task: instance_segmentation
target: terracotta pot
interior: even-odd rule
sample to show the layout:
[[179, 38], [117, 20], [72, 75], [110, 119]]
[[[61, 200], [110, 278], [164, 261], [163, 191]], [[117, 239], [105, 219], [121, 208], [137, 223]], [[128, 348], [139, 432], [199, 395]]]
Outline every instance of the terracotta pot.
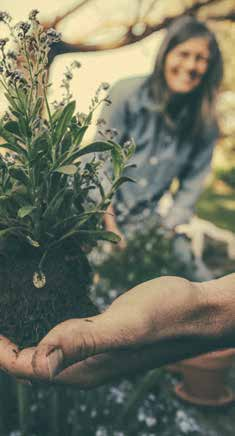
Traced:
[[231, 388], [226, 385], [226, 381], [229, 369], [230, 369], [235, 361], [235, 348], [208, 353], [191, 359], [184, 360], [177, 364], [177, 370], [181, 373], [183, 380], [175, 386], [175, 391], [176, 395], [185, 401], [197, 405], [214, 406], [216, 407], [228, 405], [235, 400], [235, 395], [231, 389]]

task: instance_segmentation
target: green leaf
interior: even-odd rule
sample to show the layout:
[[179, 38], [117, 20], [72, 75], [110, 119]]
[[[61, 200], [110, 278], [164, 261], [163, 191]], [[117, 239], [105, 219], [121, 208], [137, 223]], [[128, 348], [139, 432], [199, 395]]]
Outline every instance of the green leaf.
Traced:
[[17, 214], [19, 218], [24, 218], [26, 216], [30, 215], [31, 213], [35, 208], [35, 206], [29, 205], [28, 206], [24, 206], [19, 209]]
[[25, 120], [24, 116], [20, 116], [19, 119], [19, 127], [21, 135], [21, 137], [26, 138], [28, 138], [30, 136], [30, 132], [28, 126], [28, 125]]
[[64, 200], [65, 190], [65, 188], [62, 189], [58, 191], [57, 192], [48, 205], [43, 215], [44, 220], [48, 219], [49, 216], [56, 215], [56, 213], [60, 207]]
[[27, 151], [22, 147], [18, 144], [16, 144], [2, 143], [4, 144], [0, 144], [0, 148], [4, 148], [6, 149], [14, 152], [21, 155], [27, 156]]
[[[75, 225], [76, 223], [76, 228], [77, 228], [83, 224], [87, 221], [88, 221], [90, 217], [98, 215], [104, 215], [106, 211], [102, 210], [94, 209], [95, 210], [88, 211], [77, 215], [75, 214], [69, 217], [67, 217], [57, 222], [53, 225], [53, 229], [55, 229], [62, 225], [67, 224], [72, 221], [73, 223], [73, 220]], [[79, 226], [78, 224], [79, 222]]]
[[32, 246], [36, 248], [40, 247], [40, 243], [38, 241], [34, 240], [28, 235], [27, 237], [26, 235], [26, 239], [28, 243]]
[[113, 145], [111, 143], [102, 141], [96, 141], [84, 147], [79, 149], [77, 152], [77, 157], [91, 153], [98, 152], [102, 152], [106, 151], [111, 150], [113, 149]]
[[8, 94], [6, 92], [4, 95], [11, 105], [13, 109], [13, 110], [17, 111], [17, 113], [21, 112], [20, 108], [19, 107], [16, 103], [15, 99]]
[[93, 115], [93, 111], [91, 111], [87, 116], [85, 122], [86, 124], [90, 124], [92, 120]]
[[2, 238], [13, 232], [15, 229], [16, 231], [16, 227], [9, 227], [9, 228], [1, 230], [0, 231], [0, 238]]
[[56, 171], [59, 166], [62, 165], [72, 164], [77, 159], [81, 156], [87, 154], [97, 152], [101, 152], [109, 150], [112, 150], [113, 146], [111, 143], [97, 141], [79, 149], [70, 154], [67, 152], [63, 155], [56, 161], [52, 170]]
[[7, 130], [1, 125], [3, 124], [0, 124], [0, 136], [2, 136], [5, 140], [11, 144], [15, 145], [16, 141], [14, 135]]
[[43, 99], [42, 97], [38, 97], [34, 107], [32, 111], [31, 119], [34, 119], [40, 112], [43, 106]]
[[18, 88], [18, 96], [17, 101], [20, 102], [20, 103], [23, 108], [23, 112], [26, 112], [27, 110], [27, 98], [25, 93], [22, 88]]
[[11, 133], [15, 136], [19, 138], [20, 136], [19, 126], [17, 122], [15, 121], [10, 121], [8, 122], [4, 125], [4, 129]]
[[55, 170], [57, 172], [68, 175], [72, 175], [76, 174], [77, 170], [78, 169], [76, 165], [71, 165], [73, 164], [69, 165], [62, 166]]
[[126, 158], [129, 159], [134, 155], [136, 149], [136, 145], [133, 139], [132, 138], [131, 143], [128, 148], [125, 148], [124, 150]]
[[56, 124], [61, 115], [63, 111], [63, 109], [61, 108], [56, 110], [55, 111], [52, 115], [52, 121], [53, 125]]
[[55, 141], [57, 145], [61, 140], [66, 132], [66, 130], [68, 127], [70, 123], [75, 109], [76, 103], [77, 102], [73, 101], [69, 103], [68, 103], [63, 110], [61, 116], [59, 117], [55, 131]]
[[23, 169], [19, 167], [15, 166], [9, 168], [9, 174], [15, 179], [19, 181], [25, 185], [26, 186], [28, 185], [28, 181], [29, 181], [27, 176]]
[[60, 157], [65, 155], [65, 154], [70, 152], [73, 148], [72, 141], [72, 137], [71, 132], [67, 132], [64, 136], [61, 144], [57, 148], [56, 153], [56, 157], [60, 158]]
[[[22, 155], [27, 156], [27, 151], [20, 145], [16, 141], [16, 139], [14, 135], [4, 128], [2, 124], [0, 124], [0, 136], [8, 142], [8, 146], [4, 145], [4, 147], [9, 149], [13, 151]], [[1, 148], [3, 145], [4, 144], [0, 144]], [[10, 144], [11, 148], [9, 146]]]
[[115, 179], [120, 177], [123, 167], [123, 157], [121, 153], [120, 153], [118, 149], [114, 148], [112, 151], [112, 160], [114, 173], [114, 177]]
[[119, 242], [121, 238], [116, 234], [113, 232], [107, 231], [103, 230], [105, 231], [93, 230], [95, 231], [89, 230], [80, 230], [79, 233], [80, 235], [84, 236], [89, 239], [96, 240], [104, 240], [115, 243]]
[[98, 152], [102, 152], [113, 149], [113, 145], [108, 142], [104, 142], [98, 141], [88, 145], [85, 147], [83, 147], [69, 155], [62, 160], [62, 158], [60, 164], [64, 164], [63, 165], [72, 163], [73, 162], [81, 156], [86, 154]]
[[113, 190], [117, 190], [123, 183], [129, 182], [136, 183], [136, 181], [132, 178], [126, 176], [122, 176], [124, 177], [120, 177], [113, 185], [112, 188]]
[[109, 141], [112, 143], [113, 147], [111, 154], [112, 154], [112, 158], [114, 173], [114, 178], [116, 179], [120, 177], [124, 169], [125, 159], [124, 151], [120, 145], [112, 141]]
[[1, 195], [0, 197], [0, 201], [4, 201], [9, 199], [10, 198], [6, 195]]
[[72, 132], [74, 137], [74, 141], [73, 148], [74, 149], [81, 144], [81, 143], [86, 132], [88, 128], [88, 126], [86, 125], [76, 129], [76, 130], [72, 128]]
[[137, 168], [137, 164], [134, 163], [132, 164], [125, 165], [125, 170], [128, 169], [133, 168]]
[[81, 230], [76, 224], [76, 226], [64, 235], [62, 236], [58, 242], [62, 241], [76, 235], [80, 235], [86, 239], [93, 240], [104, 240], [115, 243], [119, 242], [121, 238], [113, 232], [105, 231], [93, 230], [95, 231], [89, 230]]

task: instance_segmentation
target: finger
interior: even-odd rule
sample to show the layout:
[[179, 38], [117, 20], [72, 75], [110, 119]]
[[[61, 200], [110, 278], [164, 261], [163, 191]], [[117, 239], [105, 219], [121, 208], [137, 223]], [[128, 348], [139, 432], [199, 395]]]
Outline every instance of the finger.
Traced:
[[103, 341], [97, 336], [99, 328], [96, 329], [97, 318], [101, 315], [82, 319], [74, 319], [68, 320], [56, 326], [41, 340], [36, 349], [32, 361], [32, 366], [36, 375], [45, 379], [50, 379], [63, 369], [78, 361], [83, 360], [97, 352], [96, 347], [96, 341], [98, 345]]
[[34, 373], [41, 378], [45, 380], [52, 380], [55, 374], [61, 371], [63, 367], [64, 363], [64, 355], [62, 349], [54, 344], [43, 343], [38, 346], [33, 355], [32, 360], [32, 365]]
[[15, 360], [14, 367], [14, 372], [16, 377], [19, 378], [25, 379], [30, 378], [28, 379], [33, 379], [35, 378], [35, 374], [32, 365], [32, 358], [35, 350], [35, 346], [31, 348], [27, 348], [20, 351], [18, 353]]
[[32, 360], [33, 369], [38, 376], [45, 379], [51, 379], [64, 369], [69, 366], [79, 361], [84, 360], [93, 355], [99, 354], [116, 348], [122, 348], [127, 346], [136, 345], [136, 335], [143, 337], [146, 329], [142, 329], [142, 322], [136, 314], [136, 310], [120, 319], [120, 313], [123, 307], [122, 303], [113, 305], [113, 310], [107, 310], [99, 315], [85, 319], [68, 320], [55, 327], [38, 345]]
[[67, 368], [54, 378], [55, 383], [76, 385], [81, 389], [90, 389], [116, 380], [122, 377], [134, 376], [132, 374], [137, 374], [156, 367], [158, 363], [158, 349], [151, 347], [147, 347], [147, 348], [135, 350], [118, 350], [93, 356], [81, 362], [79, 362]]
[[127, 243], [124, 241], [122, 241], [119, 246], [120, 250], [123, 251], [127, 248]]
[[8, 372], [10, 372], [14, 371], [15, 367], [15, 363], [17, 355], [19, 352], [19, 350], [16, 344], [15, 344], [7, 338], [1, 335], [0, 338], [0, 365], [2, 369]]
[[132, 317], [129, 315], [131, 322], [127, 319], [120, 324], [120, 310], [113, 312], [107, 311], [100, 315], [86, 319], [69, 320], [55, 327], [38, 345], [33, 356], [32, 361], [33, 370], [38, 377], [47, 380], [51, 380], [64, 369], [79, 361], [82, 361], [93, 355], [99, 354], [117, 348], [122, 348], [134, 341], [133, 338], [136, 329], [132, 327], [133, 322]]
[[34, 375], [33, 369], [31, 364], [32, 356], [34, 352], [34, 348], [28, 348], [20, 351], [16, 344], [15, 344], [7, 338], [3, 336], [0, 336], [0, 364], [2, 369], [7, 372], [17, 377], [22, 377], [26, 378], [29, 377], [33, 377]]
[[126, 239], [122, 236], [120, 241], [118, 242], [117, 246], [120, 251], [122, 251], [126, 249], [127, 245]]
[[[185, 357], [185, 351], [184, 346], [180, 347], [175, 353], [175, 347], [170, 344], [163, 344], [146, 346], [135, 350], [116, 350], [90, 357], [67, 368], [54, 378], [54, 383], [59, 383], [76, 385], [82, 389], [90, 389], [102, 385], [102, 384], [114, 381], [122, 377], [132, 376], [146, 371], [160, 367], [166, 364], [172, 363], [181, 360], [182, 356]], [[189, 349], [188, 353], [192, 352], [192, 345]]]

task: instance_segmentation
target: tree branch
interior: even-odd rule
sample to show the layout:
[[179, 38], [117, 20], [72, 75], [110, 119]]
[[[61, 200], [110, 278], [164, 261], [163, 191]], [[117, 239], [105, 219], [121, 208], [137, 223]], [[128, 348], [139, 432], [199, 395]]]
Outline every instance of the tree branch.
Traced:
[[152, 10], [153, 10], [155, 6], [158, 1], [159, 0], [152, 0], [147, 9], [145, 12], [144, 17], [143, 15], [142, 19], [145, 20], [150, 12], [152, 12]]
[[48, 22], [44, 22], [42, 26], [46, 29], [53, 27], [51, 28], [56, 28], [57, 25], [66, 18], [70, 15], [71, 15], [75, 12], [76, 12], [81, 8], [84, 6], [88, 5], [88, 3], [90, 3], [95, 0], [83, 0], [78, 4], [74, 6], [74, 7], [70, 9], [62, 15], [60, 15], [56, 16], [54, 20]]
[[230, 21], [235, 22], [235, 9], [233, 10], [227, 14], [221, 15], [209, 15], [207, 16], [207, 20], [218, 21]]
[[[147, 19], [147, 14], [144, 15], [144, 20], [138, 23], [143, 24], [143, 32], [135, 34], [135, 29], [136, 21], [130, 24], [126, 24], [126, 29], [125, 33], [114, 41], [110, 41], [96, 44], [89, 43], [89, 38], [86, 42], [84, 39], [77, 42], [71, 43], [65, 41], [61, 41], [52, 46], [49, 58], [49, 64], [51, 64], [54, 58], [59, 55], [67, 53], [84, 52], [90, 52], [114, 49], [133, 44], [145, 38], [154, 33], [166, 28], [177, 18], [179, 18], [185, 15], [195, 15], [203, 8], [207, 6], [221, 2], [221, 0], [197, 0], [193, 5], [184, 9], [183, 12], [175, 16], [167, 17], [157, 24], [148, 24]], [[228, 20], [231, 21], [235, 21], [235, 9], [223, 15], [208, 15], [205, 20], [224, 21]], [[93, 0], [85, 0], [75, 7], [76, 9]], [[101, 24], [103, 29], [110, 27], [110, 22]], [[157, 0], [155, 0], [149, 5], [151, 6], [148, 12], [150, 12]], [[97, 36], [97, 27], [93, 32], [93, 36]], [[71, 10], [62, 17], [68, 16], [73, 11]], [[62, 18], [58, 21], [58, 16], [56, 19], [58, 23]], [[113, 25], [117, 25], [117, 23], [113, 23]], [[122, 25], [125, 25], [123, 21]]]

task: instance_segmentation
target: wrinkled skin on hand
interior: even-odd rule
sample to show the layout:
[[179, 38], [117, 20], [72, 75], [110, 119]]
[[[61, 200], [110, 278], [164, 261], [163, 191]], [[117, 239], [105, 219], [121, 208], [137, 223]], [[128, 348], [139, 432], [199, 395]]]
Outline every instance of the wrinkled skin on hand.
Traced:
[[176, 277], [163, 277], [140, 284], [115, 300], [112, 304], [103, 314], [89, 318], [68, 320], [58, 325], [49, 332], [36, 347], [26, 349], [19, 351], [17, 346], [4, 337], [0, 338], [0, 367], [19, 379], [40, 380], [46, 382], [75, 384], [84, 390], [135, 372], [139, 372], [219, 348], [234, 346], [233, 339], [235, 327], [235, 273], [223, 278], [201, 284], [192, 282]]

